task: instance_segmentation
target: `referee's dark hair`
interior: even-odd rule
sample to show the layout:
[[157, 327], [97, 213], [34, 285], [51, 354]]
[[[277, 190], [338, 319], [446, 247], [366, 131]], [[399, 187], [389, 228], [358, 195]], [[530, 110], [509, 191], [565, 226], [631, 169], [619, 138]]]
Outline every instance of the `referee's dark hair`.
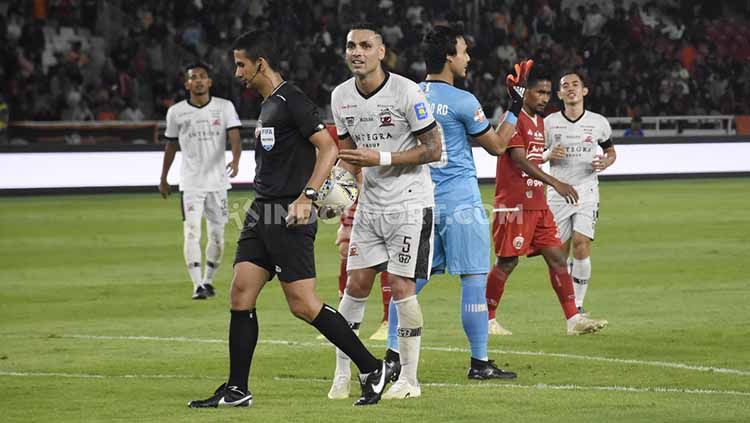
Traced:
[[233, 50], [243, 50], [245, 55], [251, 60], [256, 61], [260, 58], [263, 57], [272, 69], [276, 69], [278, 62], [278, 55], [280, 48], [275, 43], [275, 36], [270, 32], [262, 30], [257, 30], [244, 33], [237, 38], [233, 44]]
[[459, 32], [457, 28], [441, 25], [435, 27], [428, 33], [425, 36], [422, 43], [422, 49], [424, 58], [426, 65], [426, 74], [433, 74], [441, 72], [446, 62], [446, 56], [457, 54], [456, 46], [458, 37], [463, 35]]
[[211, 73], [211, 67], [207, 64], [204, 62], [198, 61], [200, 62], [194, 62], [189, 64], [184, 67], [184, 71], [186, 75], [190, 70], [192, 70], [197, 68], [201, 68], [204, 69], [209, 77], [210, 77]]
[[348, 32], [355, 30], [369, 30], [373, 32], [380, 38], [382, 43], [383, 37], [380, 28], [376, 25], [372, 23], [368, 22], [359, 22], [351, 25], [349, 28]]

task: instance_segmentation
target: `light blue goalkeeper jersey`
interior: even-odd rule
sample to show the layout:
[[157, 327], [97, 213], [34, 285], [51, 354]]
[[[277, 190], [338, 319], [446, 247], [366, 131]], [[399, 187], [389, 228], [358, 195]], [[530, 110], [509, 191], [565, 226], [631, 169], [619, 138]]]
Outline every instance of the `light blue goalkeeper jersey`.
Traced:
[[443, 149], [440, 162], [430, 163], [431, 177], [435, 185], [435, 201], [442, 210], [452, 210], [460, 206], [482, 204], [477, 183], [476, 169], [468, 136], [476, 137], [483, 134], [492, 128], [480, 104], [474, 95], [443, 81], [421, 81], [420, 86], [425, 94], [433, 114], [440, 126], [444, 136]]

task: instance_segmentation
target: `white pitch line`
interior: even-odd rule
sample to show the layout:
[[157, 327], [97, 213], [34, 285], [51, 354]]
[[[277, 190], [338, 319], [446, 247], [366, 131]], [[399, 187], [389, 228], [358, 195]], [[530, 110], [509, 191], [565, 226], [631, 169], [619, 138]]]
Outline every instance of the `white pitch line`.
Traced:
[[[488, 352], [496, 354], [530, 356], [552, 357], [570, 359], [637, 365], [650, 366], [713, 373], [719, 373], [743, 376], [750, 376], [750, 371], [746, 370], [687, 364], [672, 362], [629, 359], [559, 353], [552, 353], [540, 351], [519, 351], [496, 349], [489, 349]], [[126, 336], [71, 335], [61, 335], [57, 338], [64, 338], [98, 340], [124, 340], [170, 342], [216, 343], [223, 344], [228, 341], [219, 339], [207, 339], [183, 337]], [[334, 347], [329, 342], [305, 342], [282, 340], [259, 340], [260, 344], [285, 345], [295, 347]], [[467, 353], [471, 351], [467, 348], [430, 346], [424, 345], [420, 348], [424, 350], [442, 352], [456, 352]]]
[[[568, 384], [562, 385], [538, 384], [530, 385], [526, 385], [511, 383], [487, 383], [465, 384], [435, 383], [421, 383], [421, 386], [426, 387], [461, 389], [515, 389], [538, 390], [554, 390], [595, 391], [625, 392], [632, 393], [671, 393], [680, 394], [713, 395], [750, 396], [750, 392], [727, 390], [728, 391], [701, 389], [658, 387], [609, 386], [588, 386]], [[317, 378], [302, 378], [274, 377], [274, 380], [280, 381], [310, 383], [330, 383], [330, 380]]]
[[4, 371], [0, 370], [0, 376], [31, 377], [56, 377], [65, 378], [88, 379], [108, 379], [112, 378], [121, 379], [216, 379], [208, 376], [180, 375], [148, 374], [105, 375], [99, 374], [72, 373], [54, 372], [30, 372]]

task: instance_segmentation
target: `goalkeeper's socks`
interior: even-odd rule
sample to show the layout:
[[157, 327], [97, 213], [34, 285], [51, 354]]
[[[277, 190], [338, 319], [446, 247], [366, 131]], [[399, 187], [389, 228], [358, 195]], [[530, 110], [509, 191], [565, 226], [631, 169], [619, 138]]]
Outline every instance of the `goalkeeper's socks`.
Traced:
[[486, 274], [480, 274], [478, 275], [466, 275], [461, 277], [461, 314], [462, 324], [470, 345], [471, 353], [471, 357], [485, 362], [488, 358], [487, 352], [488, 330], [488, 318], [487, 305], [485, 297], [486, 287]]
[[420, 353], [423, 318], [420, 306], [416, 295], [399, 300], [395, 300], [398, 317], [400, 322], [398, 332], [401, 369], [400, 379], [404, 378], [413, 386], [418, 386], [417, 372]]
[[573, 279], [576, 307], [582, 307], [588, 286], [589, 279], [591, 278], [591, 261], [589, 256], [583, 259], [573, 259], [572, 264], [571, 275]]
[[575, 297], [573, 287], [573, 282], [566, 265], [562, 267], [549, 267], [549, 272], [551, 284], [557, 295], [567, 320], [578, 313], [575, 301]]
[[230, 310], [229, 340], [230, 372], [227, 386], [236, 386], [244, 392], [248, 392], [248, 385], [249, 371], [252, 359], [258, 338], [258, 323], [255, 309], [249, 310]]
[[488, 321], [496, 318], [496, 311], [499, 305], [502, 296], [504, 292], [505, 285], [509, 275], [495, 265], [490, 272], [487, 279], [486, 294], [486, 301], [488, 308]]
[[200, 262], [195, 262], [187, 265], [187, 270], [189, 274], [191, 280], [194, 286], [194, 290], [201, 285], [202, 281], [202, 275], [201, 266]]
[[[387, 348], [395, 351], [399, 351], [399, 347], [397, 331], [398, 330], [399, 320], [398, 314], [396, 311], [396, 306], [393, 300], [389, 304], [388, 323], [389, 321], [388, 331]], [[429, 279], [416, 279], [416, 289], [417, 295], [426, 286], [429, 281]]]
[[[337, 347], [337, 367], [336, 374], [350, 374], [349, 363], [349, 357], [356, 364], [361, 373], [365, 374], [379, 369], [381, 365], [381, 361], [374, 357], [365, 347], [350, 326], [344, 316], [328, 305], [324, 304], [317, 316], [310, 324], [316, 328], [322, 334], [332, 343]], [[339, 357], [348, 357], [343, 364], [347, 367], [339, 369]], [[345, 294], [341, 304], [342, 308], [345, 306], [345, 300], [349, 296]], [[364, 312], [364, 306], [362, 306], [362, 315]], [[363, 304], [367, 299], [363, 299]]]

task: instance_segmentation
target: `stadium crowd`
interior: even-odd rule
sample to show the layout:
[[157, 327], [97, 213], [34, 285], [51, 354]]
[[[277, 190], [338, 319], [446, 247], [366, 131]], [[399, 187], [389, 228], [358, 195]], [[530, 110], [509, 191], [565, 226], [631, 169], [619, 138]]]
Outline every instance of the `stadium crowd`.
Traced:
[[458, 22], [464, 26], [472, 59], [464, 87], [475, 93], [487, 111], [497, 117], [506, 103], [504, 77], [512, 63], [525, 56], [563, 68], [578, 68], [589, 81], [588, 106], [607, 116], [728, 114], [750, 114], [750, 2], [667, 1], [483, 0], [468, 2], [453, 0], [424, 1], [296, 0], [277, 2], [266, 0], [231, 1], [59, 0], [36, 0], [0, 4], [0, 36], [2, 88], [0, 103], [8, 103], [9, 120], [163, 120], [167, 107], [185, 97], [182, 66], [198, 59], [213, 65], [213, 94], [234, 100], [241, 117], [252, 117], [259, 111], [259, 95], [234, 83], [231, 41], [249, 28], [278, 28], [279, 48], [286, 53], [281, 69], [289, 79], [295, 80], [318, 105], [327, 109], [332, 88], [349, 76], [342, 57], [347, 25], [367, 19], [381, 26], [388, 49], [385, 62], [389, 68], [417, 81], [424, 77], [426, 69], [420, 53], [420, 38], [433, 24]]

